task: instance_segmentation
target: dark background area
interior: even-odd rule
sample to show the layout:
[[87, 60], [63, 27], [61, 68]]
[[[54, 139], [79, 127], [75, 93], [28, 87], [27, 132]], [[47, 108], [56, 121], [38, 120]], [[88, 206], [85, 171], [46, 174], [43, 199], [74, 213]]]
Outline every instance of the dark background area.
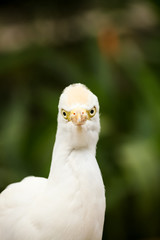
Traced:
[[80, 82], [85, 84], [98, 96], [101, 108], [101, 132], [97, 150], [97, 157], [102, 173], [106, 189], [106, 198], [107, 206], [103, 240], [160, 240], [160, 89], [160, 1], [152, 1], [115, 0], [109, 1], [102, 0], [60, 1], [33, 1], [0, 1], [0, 192], [11, 182], [19, 181], [26, 176], [31, 175], [48, 177], [53, 146], [57, 124], [57, 108], [60, 94], [65, 87], [72, 83]]

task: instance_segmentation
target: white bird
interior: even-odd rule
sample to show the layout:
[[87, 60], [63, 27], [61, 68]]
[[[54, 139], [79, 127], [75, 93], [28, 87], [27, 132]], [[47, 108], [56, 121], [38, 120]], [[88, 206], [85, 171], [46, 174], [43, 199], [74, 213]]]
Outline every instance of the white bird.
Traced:
[[100, 128], [99, 113], [99, 106], [97, 97], [85, 86], [81, 84], [74, 84], [69, 86], [65, 89], [60, 97], [58, 119], [58, 125], [52, 160], [51, 167], [48, 179], [44, 178], [30, 176], [20, 182], [9, 185], [0, 195], [0, 240], [101, 240], [102, 236], [105, 210], [105, 192], [102, 177], [95, 157], [96, 151], [96, 145], [98, 140]]

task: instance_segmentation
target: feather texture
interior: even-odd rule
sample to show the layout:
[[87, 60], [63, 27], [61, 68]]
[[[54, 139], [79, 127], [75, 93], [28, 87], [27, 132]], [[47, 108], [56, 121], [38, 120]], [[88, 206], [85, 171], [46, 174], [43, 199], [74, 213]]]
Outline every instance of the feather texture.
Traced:
[[[99, 107], [97, 97], [84, 86], [80, 84], [68, 86], [61, 96], [59, 105], [58, 126], [55, 143], [53, 151], [52, 161], [50, 173], [48, 179], [36, 177], [28, 177], [20, 182], [9, 185], [0, 195], [0, 240], [65, 240], [101, 240], [103, 228], [105, 208], [105, 198], [104, 187], [100, 171], [95, 157], [96, 147], [100, 127], [99, 122]], [[76, 125], [71, 121], [69, 122], [62, 116], [61, 111], [62, 108], [68, 111], [78, 106], [89, 109], [96, 105], [97, 112], [91, 120], [87, 120], [82, 126]], [[75, 91], [80, 93], [76, 99]], [[80, 100], [80, 95], [83, 100]]]

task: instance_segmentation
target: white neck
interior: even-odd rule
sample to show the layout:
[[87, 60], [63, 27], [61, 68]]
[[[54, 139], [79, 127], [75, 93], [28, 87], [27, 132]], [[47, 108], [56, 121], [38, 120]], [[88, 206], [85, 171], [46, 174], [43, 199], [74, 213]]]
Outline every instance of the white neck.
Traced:
[[[58, 174], [58, 173], [62, 174], [63, 168], [63, 167], [67, 162], [69, 155], [73, 152], [71, 151], [77, 151], [81, 148], [82, 150], [82, 148], [86, 150], [91, 154], [95, 156], [96, 150], [96, 144], [98, 139], [98, 135], [97, 133], [93, 141], [89, 141], [89, 144], [88, 141], [86, 145], [85, 142], [82, 138], [81, 142], [85, 144], [79, 147], [74, 146], [74, 141], [71, 135], [71, 134], [64, 133], [62, 129], [58, 127], [56, 137], [55, 144], [53, 149], [52, 160], [49, 176], [49, 180], [54, 179], [54, 176]], [[85, 134], [77, 131], [77, 136], [76, 136], [78, 140], [82, 137], [83, 139], [84, 135]]]

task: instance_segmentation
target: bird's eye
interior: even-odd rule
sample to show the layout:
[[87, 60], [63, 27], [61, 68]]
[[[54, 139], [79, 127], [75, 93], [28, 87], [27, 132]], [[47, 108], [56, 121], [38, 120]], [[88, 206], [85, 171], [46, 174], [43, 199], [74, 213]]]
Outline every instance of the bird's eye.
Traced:
[[89, 112], [90, 117], [93, 117], [96, 113], [96, 107], [94, 106]]
[[67, 119], [67, 110], [66, 112], [63, 108], [61, 111], [61, 112], [64, 118]]

